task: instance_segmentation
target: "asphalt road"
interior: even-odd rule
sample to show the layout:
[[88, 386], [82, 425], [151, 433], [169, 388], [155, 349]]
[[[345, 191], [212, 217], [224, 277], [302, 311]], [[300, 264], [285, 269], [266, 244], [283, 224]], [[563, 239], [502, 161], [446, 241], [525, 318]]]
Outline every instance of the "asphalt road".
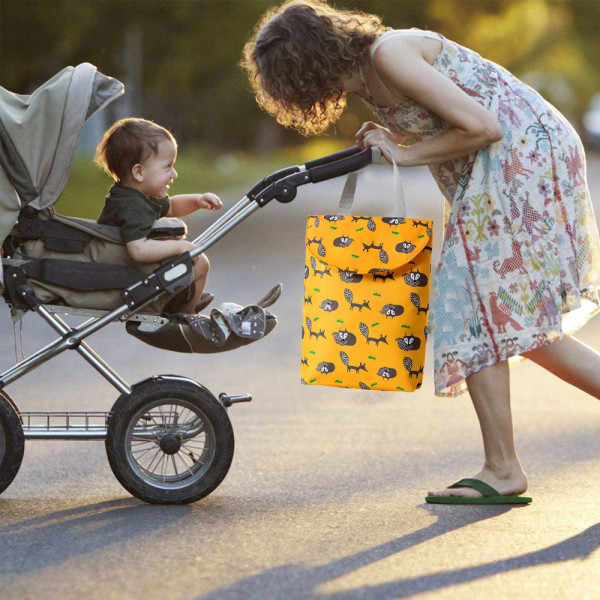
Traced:
[[[214, 392], [251, 393], [255, 401], [229, 410], [236, 436], [236, 453], [229, 475], [213, 494], [192, 506], [149, 506], [129, 496], [112, 475], [101, 442], [28, 442], [22, 468], [12, 485], [0, 496], [0, 599], [49, 599], [297, 600], [317, 598], [327, 600], [484, 597], [493, 598], [599, 598], [600, 510], [596, 486], [600, 472], [600, 405], [528, 362], [513, 371], [514, 418], [520, 455], [529, 475], [533, 504], [523, 508], [429, 506], [423, 500], [426, 491], [479, 471], [482, 453], [477, 423], [468, 397], [444, 399], [434, 397], [430, 355], [422, 390], [412, 395], [301, 386], [299, 377], [304, 221], [307, 214], [334, 212], [341, 185], [338, 181], [305, 188], [291, 205], [272, 204], [251, 217], [208, 252], [212, 265], [209, 287], [218, 301], [249, 303], [258, 299], [275, 283], [284, 282], [284, 295], [273, 308], [281, 322], [268, 338], [234, 352], [217, 355], [182, 355], [155, 350], [127, 335], [122, 326], [112, 325], [90, 337], [90, 344], [131, 383], [157, 373], [177, 373], [198, 380]], [[6, 389], [21, 410], [108, 410], [118, 393], [78, 357], [70, 354], [52, 360]], [[414, 169], [404, 175], [410, 212], [441, 222], [441, 197], [423, 169]], [[386, 209], [387, 192], [377, 186], [374, 172], [361, 175], [357, 212], [376, 214]], [[28, 316], [23, 321], [23, 344], [27, 355], [54, 338], [53, 332], [36, 317]], [[14, 364], [14, 342], [7, 308], [0, 310], [0, 371]], [[599, 348], [600, 320], [592, 321], [579, 337]], [[600, 159], [591, 159], [590, 186], [600, 200]], [[238, 198], [239, 189], [222, 194], [229, 205]], [[439, 251], [441, 227], [437, 225], [435, 245]]]

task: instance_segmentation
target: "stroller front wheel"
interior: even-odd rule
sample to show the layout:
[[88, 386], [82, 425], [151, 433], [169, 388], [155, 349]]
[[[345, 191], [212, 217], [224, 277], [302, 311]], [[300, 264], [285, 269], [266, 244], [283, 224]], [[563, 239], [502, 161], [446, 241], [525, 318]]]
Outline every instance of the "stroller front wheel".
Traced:
[[183, 504], [196, 501], [212, 492], [224, 479], [232, 462], [234, 447], [233, 430], [225, 409], [207, 389], [192, 381], [176, 377], [165, 376], [151, 379], [137, 385], [129, 396], [121, 396], [114, 405], [107, 422], [106, 449], [109, 463], [117, 479], [134, 496], [149, 503], [168, 504]]
[[0, 391], [0, 493], [4, 491], [12, 482], [18, 473], [24, 454], [24, 445], [25, 441], [23, 429], [19, 415], [17, 410], [10, 398], [5, 392]]

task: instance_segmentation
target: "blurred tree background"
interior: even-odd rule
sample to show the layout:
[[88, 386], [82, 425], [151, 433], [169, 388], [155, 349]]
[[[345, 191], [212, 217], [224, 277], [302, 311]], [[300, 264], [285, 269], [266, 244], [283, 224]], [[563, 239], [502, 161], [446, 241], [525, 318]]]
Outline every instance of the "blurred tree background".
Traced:
[[[284, 144], [300, 143], [304, 140], [290, 132], [284, 132], [256, 107], [244, 75], [237, 66], [242, 47], [258, 18], [272, 2], [268, 0], [0, 0], [0, 84], [14, 92], [27, 93], [66, 65], [87, 61], [127, 84], [123, 111], [153, 119], [170, 127], [182, 143], [202, 143], [222, 151], [237, 149], [263, 151]], [[397, 28], [416, 27], [432, 29], [495, 60], [537, 88], [578, 125], [591, 96], [600, 88], [600, 46], [596, 37], [600, 24], [600, 0], [338, 0], [335, 5], [380, 14], [386, 24]], [[357, 125], [370, 115], [359, 102], [353, 102], [333, 133], [351, 140]]]
[[[245, 42], [265, 9], [275, 3], [270, 0], [0, 0], [0, 85], [16, 93], [29, 93], [65, 66], [87, 61], [96, 65], [100, 71], [125, 82], [126, 94], [106, 110], [74, 170], [64, 196], [74, 204], [61, 211], [94, 217], [99, 207], [81, 208], [79, 198], [93, 188], [100, 204], [108, 184], [107, 178], [88, 159], [103, 130], [122, 116], [140, 116], [154, 120], [172, 129], [180, 144], [178, 191], [189, 189], [219, 189], [218, 178], [234, 183], [259, 178], [288, 163], [295, 164], [352, 144], [358, 126], [373, 116], [357, 98], [350, 98], [347, 111], [333, 129], [311, 142], [279, 126], [257, 107], [244, 74], [237, 66]], [[600, 0], [333, 0], [339, 8], [354, 8], [381, 15], [387, 25], [397, 28], [416, 27], [435, 30], [506, 67], [534, 87], [563, 111], [581, 132], [581, 121], [590, 100], [600, 89], [600, 46], [596, 37], [600, 26]], [[195, 179], [184, 179], [191, 170]]]

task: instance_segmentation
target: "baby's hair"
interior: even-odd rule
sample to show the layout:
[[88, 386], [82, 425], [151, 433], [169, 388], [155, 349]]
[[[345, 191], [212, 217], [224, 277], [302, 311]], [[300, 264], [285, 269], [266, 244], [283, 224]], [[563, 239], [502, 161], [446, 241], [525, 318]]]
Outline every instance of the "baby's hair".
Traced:
[[153, 155], [157, 155], [160, 142], [166, 140], [170, 141], [177, 147], [175, 138], [167, 129], [149, 120], [138, 118], [125, 118], [114, 123], [105, 133], [96, 150], [95, 157], [95, 162], [109, 174], [117, 183], [131, 175], [131, 170], [133, 166], [144, 161]]
[[378, 16], [361, 12], [337, 9], [320, 0], [289, 0], [280, 6], [269, 10], [264, 14], [244, 48], [243, 57], [239, 64], [247, 73], [259, 105], [285, 126], [294, 128], [304, 135], [319, 133], [339, 118], [346, 105], [346, 99], [342, 84], [344, 78], [353, 74], [364, 59], [370, 46], [385, 29]]

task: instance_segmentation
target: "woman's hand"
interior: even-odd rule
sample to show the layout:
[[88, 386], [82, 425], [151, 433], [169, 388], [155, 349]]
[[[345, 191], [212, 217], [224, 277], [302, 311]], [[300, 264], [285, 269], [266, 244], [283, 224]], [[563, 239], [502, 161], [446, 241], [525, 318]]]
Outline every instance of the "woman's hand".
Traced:
[[378, 128], [383, 128], [373, 122], [369, 121], [364, 123], [355, 135], [356, 143], [363, 151], [367, 146], [364, 141], [365, 135], [370, 131], [375, 130]]
[[388, 160], [392, 158], [398, 166], [405, 166], [405, 148], [398, 145], [396, 136], [390, 130], [375, 123], [370, 121], [363, 124], [356, 134], [356, 141], [358, 146], [363, 150], [369, 147], [380, 147]]

